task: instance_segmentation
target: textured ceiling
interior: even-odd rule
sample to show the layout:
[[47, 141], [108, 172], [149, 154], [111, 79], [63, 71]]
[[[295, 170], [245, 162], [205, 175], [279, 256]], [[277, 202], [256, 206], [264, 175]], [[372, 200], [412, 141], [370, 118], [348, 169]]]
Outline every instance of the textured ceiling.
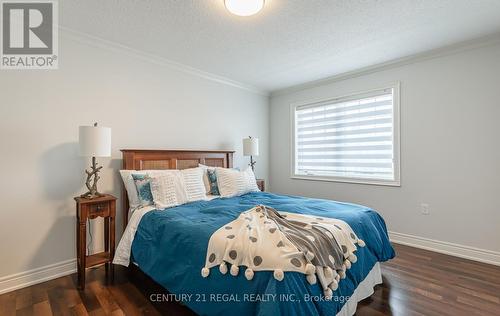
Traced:
[[223, 0], [84, 0], [59, 0], [60, 24], [65, 27], [124, 45], [208, 72], [247, 84], [266, 91], [273, 91], [298, 84], [331, 76], [486, 35], [500, 31], [500, 0], [266, 0], [264, 11], [253, 17], [239, 17], [229, 14], [224, 7]]

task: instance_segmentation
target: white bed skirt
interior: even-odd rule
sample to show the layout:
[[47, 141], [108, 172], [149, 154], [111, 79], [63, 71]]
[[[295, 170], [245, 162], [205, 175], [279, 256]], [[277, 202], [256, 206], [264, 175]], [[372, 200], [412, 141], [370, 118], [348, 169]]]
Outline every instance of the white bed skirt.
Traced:
[[362, 282], [358, 286], [353, 293], [348, 301], [344, 305], [339, 313], [337, 313], [337, 316], [351, 316], [355, 314], [357, 307], [358, 302], [359, 302], [373, 294], [375, 285], [382, 284], [382, 276], [381, 272], [380, 263], [377, 262]]

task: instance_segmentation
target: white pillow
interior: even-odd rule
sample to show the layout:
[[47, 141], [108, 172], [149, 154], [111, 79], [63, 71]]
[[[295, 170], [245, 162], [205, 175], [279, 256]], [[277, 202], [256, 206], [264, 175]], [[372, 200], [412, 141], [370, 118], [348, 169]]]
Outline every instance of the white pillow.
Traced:
[[246, 170], [240, 171], [232, 169], [220, 168], [216, 168], [217, 178], [219, 190], [221, 197], [232, 197], [241, 195], [249, 192], [253, 192], [260, 191], [256, 183], [256, 179], [254, 174], [251, 168], [247, 168]]
[[187, 194], [187, 201], [190, 202], [201, 200], [206, 200], [207, 198], [206, 193], [206, 189], [203, 181], [204, 171], [202, 168], [198, 167], [196, 168], [184, 169], [180, 171], [183, 177], [184, 182], [185, 190]]
[[159, 209], [163, 209], [172, 207], [183, 204], [187, 202], [187, 194], [185, 189], [184, 182], [182, 175], [179, 170], [175, 170], [178, 172], [166, 173], [152, 178], [151, 183], [151, 191], [153, 198], [155, 207]]
[[151, 177], [153, 177], [168, 173], [179, 172], [178, 170], [120, 170], [120, 174], [124, 183], [125, 188], [127, 192], [128, 200], [129, 198], [129, 206], [130, 210], [134, 210], [141, 206], [136, 186], [132, 177], [132, 174], [147, 174]]

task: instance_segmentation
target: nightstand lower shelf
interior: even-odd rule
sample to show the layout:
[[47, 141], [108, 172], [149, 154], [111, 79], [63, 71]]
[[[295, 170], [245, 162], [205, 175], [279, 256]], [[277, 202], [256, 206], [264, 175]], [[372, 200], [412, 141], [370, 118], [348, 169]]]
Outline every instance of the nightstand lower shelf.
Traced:
[[109, 252], [100, 252], [102, 253], [98, 253], [91, 255], [87, 256], [86, 259], [85, 266], [86, 268], [91, 267], [105, 263], [107, 263], [111, 261], [112, 260]]

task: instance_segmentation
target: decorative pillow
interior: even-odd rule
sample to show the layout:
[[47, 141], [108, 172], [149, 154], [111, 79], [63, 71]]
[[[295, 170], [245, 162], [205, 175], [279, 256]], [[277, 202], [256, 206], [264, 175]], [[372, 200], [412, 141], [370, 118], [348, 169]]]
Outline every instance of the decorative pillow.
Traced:
[[245, 171], [240, 171], [232, 169], [220, 168], [216, 168], [217, 179], [219, 192], [222, 197], [232, 197], [241, 195], [249, 192], [253, 192], [260, 191], [257, 186], [255, 176], [251, 168], [247, 168]]
[[144, 206], [153, 205], [153, 197], [151, 191], [151, 177], [147, 174], [132, 174], [132, 177], [134, 181], [136, 188], [140, 204], [140, 205], [144, 207]]
[[217, 177], [215, 169], [211, 170], [212, 169], [207, 169], [206, 171], [209, 182], [210, 190], [208, 193], [208, 194], [213, 195], [220, 195], [220, 194], [217, 181]]
[[183, 204], [187, 202], [187, 194], [185, 190], [184, 183], [181, 173], [177, 170], [179, 172], [165, 174], [155, 177], [151, 180], [151, 190], [154, 202], [155, 207], [159, 209], [163, 209]]
[[139, 199], [138, 193], [133, 177], [132, 179], [132, 174], [139, 174], [148, 175], [153, 178], [153, 177], [164, 174], [169, 173], [176, 172], [180, 172], [177, 170], [139, 170], [141, 171], [133, 170], [120, 170], [120, 174], [124, 183], [125, 189], [126, 189], [129, 202], [129, 207], [132, 212], [134, 210], [141, 206], [141, 203]]
[[215, 167], [212, 167], [201, 164], [198, 164], [198, 167], [202, 169], [204, 171], [203, 180], [205, 186], [206, 194], [210, 194], [211, 188], [210, 181], [208, 177], [208, 170], [215, 170]]
[[204, 171], [201, 167], [186, 169], [180, 171], [183, 177], [184, 182], [185, 190], [187, 194], [187, 198], [188, 202], [191, 202], [201, 200], [207, 200], [206, 193], [206, 189], [203, 181]]

